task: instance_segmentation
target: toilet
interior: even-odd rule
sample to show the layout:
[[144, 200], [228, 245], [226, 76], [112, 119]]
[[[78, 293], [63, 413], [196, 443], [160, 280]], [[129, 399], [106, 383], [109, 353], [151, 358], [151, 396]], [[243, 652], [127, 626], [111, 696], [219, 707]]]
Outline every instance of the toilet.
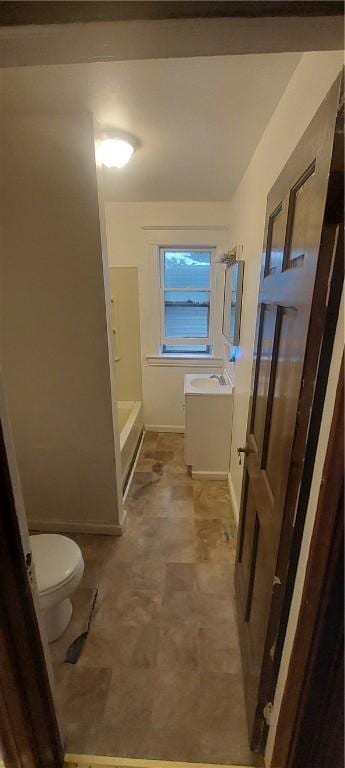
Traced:
[[69, 598], [79, 585], [84, 571], [84, 563], [82, 553], [79, 546], [71, 539], [59, 534], [39, 534], [30, 536], [30, 541], [39, 595], [40, 606], [42, 610], [48, 638], [48, 642], [52, 642], [60, 637], [69, 623], [72, 615], [72, 604]]

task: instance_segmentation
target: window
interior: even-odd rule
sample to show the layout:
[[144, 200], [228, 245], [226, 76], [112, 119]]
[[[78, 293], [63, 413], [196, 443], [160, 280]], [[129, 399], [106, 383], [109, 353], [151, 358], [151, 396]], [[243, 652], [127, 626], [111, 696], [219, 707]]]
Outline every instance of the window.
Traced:
[[211, 320], [212, 256], [212, 250], [199, 248], [188, 249], [160, 248], [161, 284], [161, 352], [167, 354], [210, 354], [212, 350], [211, 335]]

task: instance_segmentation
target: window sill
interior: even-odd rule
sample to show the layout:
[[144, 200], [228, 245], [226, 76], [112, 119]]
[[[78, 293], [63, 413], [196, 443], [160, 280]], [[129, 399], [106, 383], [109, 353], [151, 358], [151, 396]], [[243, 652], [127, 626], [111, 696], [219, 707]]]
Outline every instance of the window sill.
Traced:
[[184, 355], [172, 354], [151, 355], [147, 355], [146, 358], [148, 365], [152, 366], [169, 367], [196, 368], [223, 369], [224, 365], [224, 360], [221, 358], [216, 358], [211, 355], [205, 355], [201, 356], [188, 354]]

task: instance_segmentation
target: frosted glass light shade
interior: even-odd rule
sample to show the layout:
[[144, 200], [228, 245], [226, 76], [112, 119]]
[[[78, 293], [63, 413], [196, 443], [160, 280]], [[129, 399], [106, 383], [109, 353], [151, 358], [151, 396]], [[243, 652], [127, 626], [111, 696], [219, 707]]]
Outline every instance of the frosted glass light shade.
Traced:
[[130, 159], [134, 151], [134, 147], [128, 142], [122, 139], [114, 138], [110, 138], [101, 140], [100, 152], [100, 156], [102, 164], [109, 168], [115, 167], [120, 168], [124, 167]]

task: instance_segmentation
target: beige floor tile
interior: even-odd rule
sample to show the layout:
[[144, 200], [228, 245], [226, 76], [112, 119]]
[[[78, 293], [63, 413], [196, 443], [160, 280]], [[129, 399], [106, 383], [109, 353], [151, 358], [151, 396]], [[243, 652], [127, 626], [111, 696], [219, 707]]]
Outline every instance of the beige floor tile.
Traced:
[[150, 727], [145, 727], [139, 728], [129, 725], [125, 727], [118, 727], [112, 723], [100, 723], [97, 736], [97, 748], [95, 754], [106, 756], [110, 756], [134, 758], [146, 758], [150, 753]]
[[245, 722], [245, 708], [244, 701], [243, 684], [241, 675], [237, 675], [225, 673], [207, 673], [201, 672], [200, 689], [199, 724], [201, 730], [206, 729], [216, 731], [229, 731], [231, 724], [233, 728], [240, 726], [242, 727]]
[[231, 507], [227, 483], [222, 481], [221, 482], [215, 481], [196, 481], [193, 485], [194, 513], [197, 518], [206, 519], [217, 517], [223, 521], [230, 522], [232, 516]]
[[193, 485], [194, 491], [194, 499], [199, 502], [201, 506], [205, 506], [214, 505], [215, 502], [230, 502], [229, 490], [227, 481], [218, 481], [196, 480]]
[[197, 584], [196, 577], [196, 564], [188, 563], [179, 563], [171, 562], [166, 564], [165, 585], [165, 592], [186, 591], [194, 590]]
[[137, 468], [136, 468], [138, 472], [148, 473], [152, 473], [152, 475], [162, 476], [163, 472], [163, 464], [154, 458], [141, 457], [137, 464]]
[[146, 590], [163, 591], [165, 583], [165, 564], [159, 561], [158, 560], [136, 560], [129, 565], [129, 584], [132, 589], [137, 590], [145, 589]]
[[100, 732], [102, 725], [102, 719], [96, 720], [92, 723], [87, 723], [87, 727], [81, 718], [75, 722], [67, 721], [64, 722], [65, 728], [65, 735], [66, 741], [65, 746], [66, 752], [81, 754], [97, 754]]
[[174, 485], [183, 485], [186, 487], [192, 487], [193, 481], [190, 473], [186, 469], [183, 459], [174, 459], [174, 463], [165, 465], [163, 471], [163, 477], [168, 480]]
[[94, 723], [102, 719], [111, 682], [111, 670], [107, 668], [89, 668], [64, 664], [57, 688], [58, 698], [58, 703], [62, 712], [67, 732], [74, 733], [76, 738], [77, 733], [83, 734], [84, 730], [92, 727]]
[[51, 654], [51, 658], [54, 664], [63, 664], [65, 659], [66, 653], [69, 647], [72, 643], [85, 629], [90, 615], [94, 593], [94, 589], [89, 589], [79, 588], [73, 596], [72, 599], [73, 612], [71, 621], [65, 631], [59, 639], [49, 645], [49, 649]]
[[200, 738], [201, 742], [200, 759], [204, 762], [213, 762], [229, 764], [239, 764], [242, 766], [251, 766], [256, 765], [255, 756], [251, 753], [248, 742], [247, 729], [245, 722], [241, 720], [241, 723], [233, 721], [227, 729], [223, 730], [203, 729]]
[[118, 537], [103, 535], [77, 534], [68, 534], [68, 536], [78, 543], [82, 551], [84, 559], [88, 561], [89, 559], [96, 560], [98, 559], [99, 563], [103, 564], [111, 557], [112, 557], [116, 549], [119, 539]]
[[172, 501], [169, 507], [169, 512], [167, 516], [171, 519], [179, 520], [180, 519], [191, 519], [193, 515], [193, 500], [188, 498], [184, 500], [178, 500]]
[[154, 692], [156, 677], [156, 671], [152, 670], [115, 668], [112, 675], [110, 687], [104, 712], [104, 722], [106, 726], [127, 729], [136, 728], [142, 730], [150, 727]]
[[113, 633], [107, 624], [107, 632], [103, 626], [92, 625], [88, 635], [78, 662], [78, 668], [82, 667], [87, 668], [107, 666], [111, 671], [116, 661], [114, 646]]
[[195, 523], [197, 538], [198, 557], [200, 561], [221, 562], [227, 561], [234, 562], [235, 551], [234, 547], [234, 543], [228, 535], [222, 520], [218, 518], [203, 519], [195, 518]]
[[209, 594], [198, 592], [199, 608], [199, 625], [202, 627], [212, 626], [220, 622], [227, 621], [236, 631], [236, 616], [234, 602], [228, 594], [219, 593]]
[[192, 672], [185, 669], [176, 668], [171, 670], [160, 669], [156, 685], [152, 714], [152, 728], [158, 728], [169, 729], [188, 728], [193, 729], [197, 721], [199, 701], [199, 681], [200, 677], [198, 672]]
[[164, 523], [164, 519], [143, 517], [139, 517], [130, 519], [126, 533], [121, 539], [117, 551], [117, 557], [118, 561], [133, 562], [141, 558], [147, 561], [157, 559], [163, 559], [162, 554], [162, 548], [163, 538], [165, 534]]
[[223, 593], [229, 595], [229, 598], [234, 599], [234, 568], [232, 563], [227, 562], [223, 563], [204, 562], [196, 565], [196, 577], [197, 587], [201, 592], [209, 594], [218, 593]]
[[153, 503], [149, 497], [144, 499], [140, 498], [134, 499], [127, 499], [126, 504], [127, 511], [130, 517], [130, 521], [136, 518], [166, 518], [169, 514], [171, 505], [164, 502], [164, 504], [157, 502]]
[[201, 752], [200, 735], [195, 727], [193, 729], [190, 725], [177, 728], [152, 728], [150, 734], [150, 741], [149, 758], [157, 760], [192, 762], [199, 762]]
[[228, 673], [241, 675], [242, 670], [240, 649], [236, 625], [234, 622], [224, 622], [211, 626], [198, 629], [198, 649], [200, 669], [205, 673]]
[[174, 625], [174, 623], [193, 624], [199, 626], [200, 622], [200, 602], [198, 593], [190, 591], [176, 591], [174, 592], [167, 592], [164, 594], [160, 616], [161, 623]]
[[160, 555], [166, 562], [185, 563], [191, 563], [196, 562], [198, 553], [197, 550], [197, 541], [195, 533], [195, 527], [192, 520], [184, 519], [180, 519], [177, 521], [172, 518], [168, 518], [162, 527], [162, 536], [160, 550]]
[[123, 591], [116, 600], [113, 606], [111, 614], [111, 619], [115, 627], [116, 622], [136, 625], [149, 623], [157, 619], [160, 612], [162, 601], [162, 597], [159, 591], [139, 589], [129, 589]]
[[143, 669], [155, 668], [157, 660], [158, 634], [158, 627], [153, 624], [140, 624], [136, 626], [116, 623], [113, 627], [107, 623], [105, 631], [100, 626], [92, 627], [84, 647], [80, 660], [81, 666], [98, 666], [106, 663], [111, 669], [115, 666], [120, 666]]
[[160, 626], [159, 633], [157, 659], [157, 665], [159, 669], [171, 670], [172, 669], [185, 669], [191, 671], [197, 671], [199, 666], [198, 657], [198, 630], [194, 625], [186, 624]]
[[184, 446], [184, 435], [180, 433], [158, 433], [157, 445], [159, 449], [168, 450], [183, 450]]
[[133, 485], [130, 492], [130, 499], [144, 499], [149, 497], [151, 502], [163, 504], [165, 503], [169, 504], [171, 500], [171, 486], [165, 479], [158, 476], [151, 472], [135, 473]]
[[188, 486], [175, 484], [171, 490], [171, 499], [174, 501], [184, 501], [189, 500], [193, 501], [193, 491], [192, 487]]

